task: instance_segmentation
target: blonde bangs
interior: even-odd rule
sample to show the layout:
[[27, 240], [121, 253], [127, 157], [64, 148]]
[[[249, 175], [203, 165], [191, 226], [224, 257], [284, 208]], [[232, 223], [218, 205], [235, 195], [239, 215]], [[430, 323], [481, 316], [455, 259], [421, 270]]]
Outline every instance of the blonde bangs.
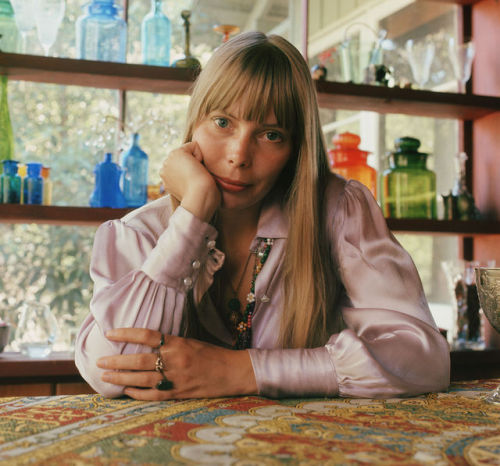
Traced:
[[[196, 123], [212, 112], [218, 110], [226, 111], [230, 107], [237, 102], [241, 111], [241, 117], [247, 120], [263, 123], [272, 109], [279, 125], [293, 135], [298, 147], [301, 141], [301, 135], [297, 133], [299, 128], [303, 128], [303, 121], [302, 112], [297, 111], [300, 107], [293, 85], [289, 62], [280, 49], [268, 43], [242, 49], [239, 54], [228, 59], [223, 55], [215, 59], [203, 72], [199, 77], [193, 92], [191, 102], [199, 102], [198, 108], [193, 109], [188, 137], [192, 136], [192, 130]], [[203, 99], [195, 98], [196, 94], [203, 94]]]

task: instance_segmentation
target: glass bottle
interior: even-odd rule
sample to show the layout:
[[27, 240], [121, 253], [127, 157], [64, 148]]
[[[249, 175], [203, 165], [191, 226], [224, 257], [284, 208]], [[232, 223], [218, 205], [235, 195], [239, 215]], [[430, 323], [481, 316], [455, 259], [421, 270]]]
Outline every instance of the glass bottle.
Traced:
[[24, 180], [23, 185], [23, 198], [25, 204], [34, 204], [41, 205], [43, 197], [43, 179], [41, 176], [42, 163], [30, 162], [32, 163], [27, 163], [27, 175]]
[[168, 66], [170, 62], [171, 36], [171, 24], [169, 18], [162, 12], [162, 0], [151, 0], [151, 9], [144, 18], [141, 25], [141, 34], [142, 60], [144, 64], [162, 66]]
[[[27, 173], [27, 169], [26, 164], [22, 163], [18, 163], [18, 170], [17, 172], [20, 177], [21, 181], [21, 187], [23, 186], [25, 177], [26, 177]], [[20, 191], [20, 203], [24, 205], [24, 191], [22, 188]]]
[[121, 167], [123, 171], [122, 176], [122, 184], [123, 192], [128, 207], [139, 207], [143, 205], [147, 202], [148, 168], [148, 155], [138, 146], [139, 137], [139, 133], [133, 133], [130, 147], [122, 154], [121, 163]]
[[42, 205], [52, 205], [52, 192], [53, 184], [50, 178], [50, 167], [46, 166], [42, 166], [41, 173], [43, 180], [43, 186]]
[[[14, 139], [10, 116], [8, 104], [7, 87], [8, 79], [6, 75], [0, 75], [0, 87], [1, 85], [0, 94], [0, 160], [9, 160], [13, 158], [14, 152]], [[0, 165], [0, 174], [2, 171], [2, 165]]]
[[90, 199], [90, 207], [102, 207], [121, 208], [126, 207], [125, 199], [119, 185], [120, 181], [121, 170], [119, 166], [112, 162], [112, 153], [106, 153], [103, 162], [96, 164], [94, 171], [95, 177], [95, 187]]
[[2, 162], [3, 166], [3, 173], [0, 177], [1, 197], [1, 202], [4, 203], [19, 204], [21, 196], [21, 179], [18, 173], [18, 162], [13, 160], [5, 160]]
[[395, 140], [395, 151], [390, 154], [390, 168], [383, 173], [382, 185], [381, 202], [385, 216], [389, 218], [420, 218], [435, 219], [437, 210], [436, 189], [436, 174], [425, 166], [428, 154], [419, 152], [420, 142], [417, 138], [403, 137]]
[[14, 16], [14, 10], [11, 4], [10, 0], [0, 0], [0, 51], [14, 53], [18, 51], [19, 34]]
[[358, 149], [361, 140], [358, 135], [348, 132], [344, 132], [333, 137], [332, 141], [335, 148], [328, 151], [329, 161], [331, 171], [348, 179], [354, 179], [359, 181], [369, 188], [373, 195], [376, 196], [376, 170], [367, 164], [368, 151]]
[[113, 0], [93, 0], [88, 6], [87, 14], [79, 17], [75, 23], [77, 44], [77, 57], [81, 59], [106, 61], [115, 62], [126, 62], [126, 51], [127, 23], [118, 15], [118, 11], [122, 8], [115, 5]]

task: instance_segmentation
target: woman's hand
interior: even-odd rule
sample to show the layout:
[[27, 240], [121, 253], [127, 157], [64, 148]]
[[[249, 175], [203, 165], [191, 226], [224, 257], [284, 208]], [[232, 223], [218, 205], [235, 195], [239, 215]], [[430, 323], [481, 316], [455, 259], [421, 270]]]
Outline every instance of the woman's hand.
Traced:
[[[164, 343], [157, 352], [109, 356], [100, 358], [97, 363], [98, 367], [106, 370], [102, 377], [105, 382], [125, 386], [124, 394], [139, 400], [158, 400], [215, 397], [254, 394], [258, 393], [252, 365], [248, 352], [226, 349], [193, 339], [164, 335]], [[161, 337], [160, 332], [148, 329], [122, 328], [109, 331], [106, 335], [111, 341], [135, 343], [153, 347], [158, 347]], [[156, 389], [156, 385], [165, 378], [173, 384], [173, 388], [165, 391]], [[155, 370], [157, 363], [159, 355], [163, 364], [163, 374]]]
[[213, 178], [203, 164], [203, 156], [197, 142], [189, 142], [174, 150], [164, 159], [160, 172], [161, 179], [166, 190], [179, 201], [182, 206], [199, 218], [207, 222], [212, 218], [221, 201], [221, 194]]

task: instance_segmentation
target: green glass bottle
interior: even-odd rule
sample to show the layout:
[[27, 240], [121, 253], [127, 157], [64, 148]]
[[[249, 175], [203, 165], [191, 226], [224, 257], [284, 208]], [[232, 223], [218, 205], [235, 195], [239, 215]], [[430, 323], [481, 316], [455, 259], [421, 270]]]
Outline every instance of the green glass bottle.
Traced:
[[[6, 75], [0, 75], [0, 162], [4, 160], [12, 160], [14, 153], [14, 140], [12, 127], [10, 117], [7, 96], [7, 85], [8, 79]], [[4, 169], [0, 168], [0, 174]], [[2, 167], [1, 162], [0, 167]]]
[[14, 16], [14, 10], [11, 4], [10, 0], [0, 0], [0, 51], [14, 53], [18, 51], [18, 47], [19, 35]]
[[381, 204], [386, 218], [420, 218], [435, 219], [437, 210], [436, 195], [436, 174], [425, 166], [428, 154], [417, 151], [420, 146], [420, 140], [410, 137], [403, 137], [395, 140], [396, 150], [391, 153], [390, 168], [384, 172], [382, 180]]

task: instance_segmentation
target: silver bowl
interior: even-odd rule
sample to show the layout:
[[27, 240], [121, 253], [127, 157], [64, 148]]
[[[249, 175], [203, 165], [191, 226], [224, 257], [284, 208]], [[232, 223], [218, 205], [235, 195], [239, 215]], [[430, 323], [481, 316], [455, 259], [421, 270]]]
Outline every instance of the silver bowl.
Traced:
[[493, 327], [500, 333], [500, 268], [479, 267], [475, 269], [476, 275], [476, 284], [480, 303], [484, 313]]
[[9, 324], [2, 324], [4, 325], [0, 325], [0, 353], [3, 352], [3, 351], [9, 340], [10, 326]]
[[[484, 313], [491, 324], [499, 333], [500, 331], [500, 268], [479, 267], [475, 269], [476, 277], [476, 284], [480, 303]], [[485, 400], [488, 402], [500, 405], [500, 385], [496, 390], [488, 394]]]

